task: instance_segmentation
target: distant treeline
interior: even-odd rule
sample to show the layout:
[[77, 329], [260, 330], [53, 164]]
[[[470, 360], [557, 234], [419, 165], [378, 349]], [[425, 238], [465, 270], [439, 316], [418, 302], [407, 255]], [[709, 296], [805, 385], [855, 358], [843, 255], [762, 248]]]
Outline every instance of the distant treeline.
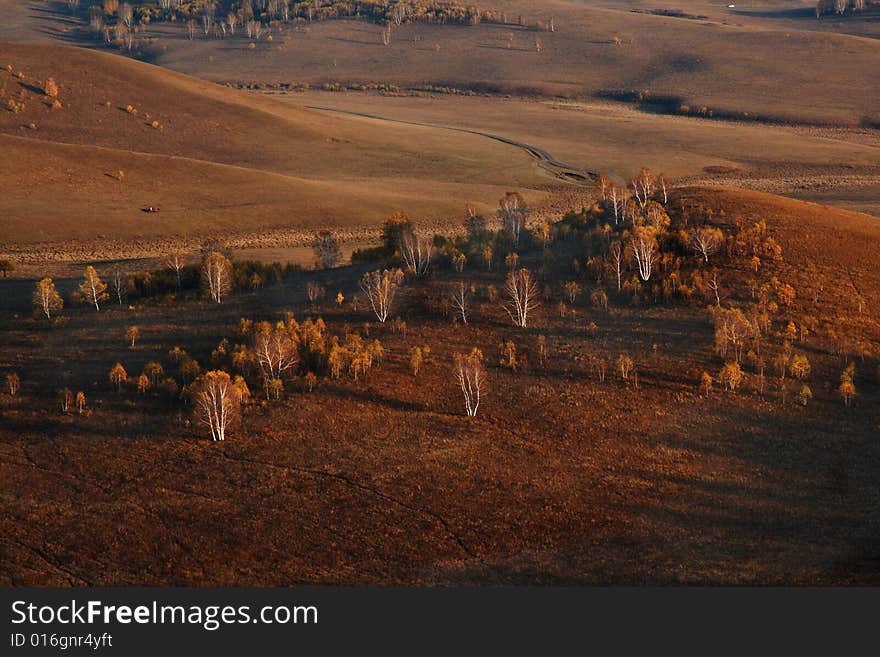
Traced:
[[[126, 274], [126, 287], [123, 297], [128, 301], [154, 299], [162, 301], [169, 301], [179, 296], [197, 296], [204, 286], [202, 278], [203, 274], [201, 263], [187, 265], [181, 268], [179, 285], [175, 272], [167, 268], [150, 271], [139, 271]], [[269, 286], [280, 285], [286, 280], [304, 271], [301, 266], [290, 263], [265, 263], [248, 260], [232, 261], [232, 286], [235, 291], [247, 291]]]
[[[225, 22], [231, 14], [239, 25], [251, 20], [266, 22], [296, 20], [305, 21], [316, 21], [350, 17], [365, 18], [382, 23], [426, 22], [431, 23], [476, 24], [482, 22], [507, 22], [507, 16], [503, 13], [441, 0], [399, 0], [395, 3], [384, 0], [191, 0], [174, 0], [135, 1], [127, 3], [132, 7], [137, 22], [144, 23], [163, 20], [182, 21], [193, 19], [202, 20], [208, 15], [210, 21]], [[118, 15], [121, 3], [116, 0], [103, 0], [98, 2], [91, 2], [89, 6], [100, 8], [106, 16]]]

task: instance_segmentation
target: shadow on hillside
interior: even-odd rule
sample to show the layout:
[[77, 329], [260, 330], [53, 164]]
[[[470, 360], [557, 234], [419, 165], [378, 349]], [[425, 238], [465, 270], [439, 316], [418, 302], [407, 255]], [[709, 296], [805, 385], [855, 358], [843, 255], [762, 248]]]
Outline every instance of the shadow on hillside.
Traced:
[[424, 412], [428, 410], [424, 405], [416, 403], [392, 398], [384, 396], [372, 391], [364, 390], [356, 390], [349, 388], [341, 388], [334, 385], [328, 385], [321, 388], [326, 392], [338, 398], [349, 401], [358, 401], [383, 405], [398, 411]]

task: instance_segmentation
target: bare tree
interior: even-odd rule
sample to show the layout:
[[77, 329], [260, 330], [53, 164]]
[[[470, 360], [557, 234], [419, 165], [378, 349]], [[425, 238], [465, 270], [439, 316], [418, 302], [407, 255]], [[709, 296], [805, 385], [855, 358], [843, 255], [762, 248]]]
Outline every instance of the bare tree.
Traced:
[[298, 361], [298, 343], [295, 333], [282, 321], [273, 327], [269, 322], [261, 322], [254, 327], [253, 334], [253, 345], [257, 363], [265, 380], [277, 379], [295, 367]]
[[399, 246], [403, 262], [407, 272], [418, 277], [425, 276], [430, 266], [434, 249], [432, 241], [429, 237], [421, 237], [410, 227], [405, 227], [401, 233]]
[[325, 288], [315, 281], [308, 281], [306, 286], [307, 296], [311, 305], [313, 306], [325, 297], [326, 292]]
[[717, 270], [713, 270], [707, 282], [708, 288], [714, 292], [717, 307], [721, 307], [720, 298], [720, 285], [718, 272]]
[[648, 226], [639, 226], [635, 230], [630, 239], [630, 250], [638, 266], [639, 275], [643, 281], [647, 281], [651, 278], [653, 264], [658, 254], [658, 249], [656, 237], [656, 230]]
[[615, 241], [610, 246], [609, 250], [613, 268], [616, 274], [618, 291], [620, 291], [622, 286], [622, 266], [624, 254], [624, 248], [621, 242]]
[[235, 384], [226, 372], [216, 370], [207, 372], [198, 379], [193, 388], [193, 401], [197, 417], [200, 422], [209, 428], [213, 440], [220, 441], [225, 439], [227, 430], [237, 418], [240, 412], [241, 402], [241, 388]]
[[476, 416], [486, 387], [486, 374], [482, 363], [483, 357], [482, 352], [474, 347], [469, 355], [455, 354], [454, 359], [455, 376], [463, 395], [466, 413], [472, 417]]
[[333, 268], [338, 264], [341, 258], [341, 254], [338, 241], [334, 233], [328, 230], [322, 230], [317, 233], [313, 245], [315, 255], [316, 267], [322, 269]]
[[41, 313], [45, 315], [47, 319], [51, 320], [53, 312], [63, 309], [63, 301], [58, 292], [51, 278], [46, 277], [39, 281], [36, 286], [33, 296], [32, 301], [35, 312]]
[[391, 41], [391, 34], [392, 28], [390, 22], [381, 29], [381, 39], [384, 46], [389, 46]]
[[613, 185], [609, 178], [605, 174], [600, 172], [596, 177], [594, 183], [594, 187], [595, 193], [601, 197], [604, 202], [608, 199], [608, 191]]
[[718, 252], [724, 241], [724, 237], [722, 231], [717, 228], [707, 226], [703, 226], [696, 229], [691, 233], [690, 238], [691, 247], [695, 252], [703, 257], [705, 262], [708, 262], [709, 256]]
[[463, 324], [468, 324], [468, 316], [470, 308], [472, 292], [472, 288], [470, 284], [464, 281], [459, 281], [451, 285], [450, 294], [450, 301], [452, 306], [461, 320]]
[[508, 300], [504, 303], [504, 308], [516, 325], [523, 328], [527, 326], [529, 315], [533, 309], [539, 305], [540, 290], [537, 282], [527, 269], [522, 268], [508, 273], [505, 285], [505, 292]]
[[128, 286], [128, 280], [127, 276], [119, 267], [115, 267], [112, 273], [111, 283], [113, 292], [117, 299], [119, 305], [122, 305], [127, 294]]
[[166, 267], [174, 272], [176, 277], [176, 283], [178, 291], [181, 289], [181, 273], [186, 264], [186, 257], [182, 254], [178, 252], [174, 252], [167, 255], [165, 259], [165, 263]]
[[232, 288], [232, 264], [226, 257], [216, 251], [210, 253], [204, 260], [202, 266], [202, 284], [212, 301], [218, 304], [221, 303], [222, 299]]
[[108, 298], [107, 290], [107, 286], [101, 279], [94, 268], [90, 265], [85, 269], [83, 281], [80, 285], [79, 289], [85, 300], [89, 303], [94, 305], [96, 310], [100, 310], [100, 302]]
[[396, 294], [403, 281], [403, 273], [400, 269], [392, 270], [377, 270], [366, 273], [360, 281], [360, 288], [367, 297], [375, 314], [380, 322], [385, 322], [390, 314]]
[[615, 225], [625, 218], [625, 213], [628, 202], [628, 195], [625, 189], [620, 187], [612, 182], [610, 185], [608, 195], [612, 203], [612, 207], [614, 215]]
[[664, 205], [668, 204], [668, 182], [664, 174], [662, 172], [657, 179], [657, 184], [659, 185], [663, 200]]
[[642, 209], [644, 209], [648, 201], [653, 194], [654, 190], [655, 178], [649, 169], [643, 167], [640, 171], [638, 176], [631, 181], [633, 192]]
[[521, 232], [526, 222], [527, 208], [526, 203], [519, 192], [507, 192], [499, 201], [499, 214], [503, 222], [504, 228], [510, 234], [514, 244], [514, 248], [518, 248]]

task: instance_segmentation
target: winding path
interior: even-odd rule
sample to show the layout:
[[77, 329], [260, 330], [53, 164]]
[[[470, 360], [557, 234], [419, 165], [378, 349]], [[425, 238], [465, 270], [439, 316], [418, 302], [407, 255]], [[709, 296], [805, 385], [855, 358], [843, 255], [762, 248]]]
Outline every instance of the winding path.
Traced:
[[336, 113], [389, 122], [453, 131], [480, 136], [522, 149], [534, 158], [540, 167], [553, 177], [567, 182], [579, 185], [587, 185], [591, 183], [591, 178], [595, 178], [599, 173], [589, 170], [574, 166], [559, 160], [546, 150], [536, 146], [500, 135], [470, 129], [444, 125], [390, 118], [372, 114], [315, 105], [306, 105], [307, 109]]

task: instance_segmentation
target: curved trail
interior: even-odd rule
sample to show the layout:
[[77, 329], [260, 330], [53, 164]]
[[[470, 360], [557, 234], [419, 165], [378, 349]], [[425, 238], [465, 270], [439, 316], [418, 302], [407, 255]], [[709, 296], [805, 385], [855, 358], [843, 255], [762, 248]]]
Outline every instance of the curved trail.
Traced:
[[535, 159], [540, 167], [555, 178], [578, 185], [585, 185], [591, 182], [589, 178], [598, 176], [597, 172], [574, 166], [559, 160], [546, 150], [530, 144], [499, 135], [476, 130], [445, 125], [390, 118], [372, 114], [313, 105], [306, 105], [306, 109], [337, 113], [383, 121], [452, 131], [475, 135], [490, 139], [519, 148], [525, 151]]

